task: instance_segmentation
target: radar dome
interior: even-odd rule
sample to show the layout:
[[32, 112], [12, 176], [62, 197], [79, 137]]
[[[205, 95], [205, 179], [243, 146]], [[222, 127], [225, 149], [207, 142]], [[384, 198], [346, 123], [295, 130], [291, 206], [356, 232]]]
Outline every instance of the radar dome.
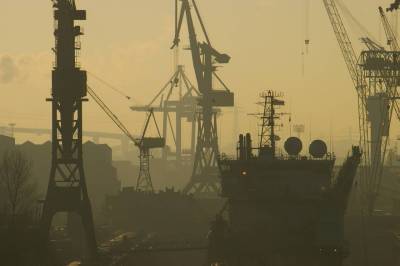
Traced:
[[325, 142], [321, 140], [315, 140], [310, 144], [309, 148], [309, 152], [313, 157], [317, 158], [321, 158], [325, 155], [327, 154], [327, 146]]
[[301, 152], [302, 148], [302, 143], [300, 139], [296, 137], [291, 137], [287, 139], [284, 144], [284, 147], [287, 153], [292, 156], [296, 156], [297, 155]]

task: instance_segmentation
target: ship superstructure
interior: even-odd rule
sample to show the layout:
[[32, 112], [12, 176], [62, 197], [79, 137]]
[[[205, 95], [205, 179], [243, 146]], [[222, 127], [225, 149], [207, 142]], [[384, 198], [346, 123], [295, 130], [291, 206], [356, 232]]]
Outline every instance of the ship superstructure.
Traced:
[[221, 173], [222, 196], [228, 198], [226, 219], [220, 214], [214, 223], [209, 237], [210, 241], [209, 256], [210, 263], [217, 263], [225, 265], [286, 265], [306, 266], [317, 265], [341, 265], [348, 252], [344, 236], [344, 215], [349, 195], [360, 159], [361, 154], [358, 147], [353, 147], [352, 153], [347, 159], [335, 178], [333, 172], [336, 157], [327, 151], [327, 145], [321, 140], [312, 141], [309, 148], [309, 156], [301, 155], [302, 143], [297, 137], [289, 137], [284, 144], [286, 153], [277, 153], [276, 142], [280, 139], [275, 133], [275, 124], [281, 113], [277, 113], [277, 106], [285, 105], [277, 93], [270, 91], [262, 94], [264, 111], [260, 116], [261, 122], [259, 146], [253, 148], [251, 134], [239, 135], [236, 158], [232, 159], [222, 156], [219, 161]]

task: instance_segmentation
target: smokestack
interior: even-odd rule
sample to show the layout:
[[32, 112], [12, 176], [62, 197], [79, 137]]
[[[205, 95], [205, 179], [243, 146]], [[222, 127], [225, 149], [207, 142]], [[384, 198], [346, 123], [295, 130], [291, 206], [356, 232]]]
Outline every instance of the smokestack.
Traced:
[[247, 133], [246, 136], [246, 159], [251, 159], [252, 157], [252, 141], [250, 133]]
[[245, 159], [245, 153], [244, 138], [243, 134], [240, 134], [239, 137], [238, 155], [239, 160], [241, 160]]

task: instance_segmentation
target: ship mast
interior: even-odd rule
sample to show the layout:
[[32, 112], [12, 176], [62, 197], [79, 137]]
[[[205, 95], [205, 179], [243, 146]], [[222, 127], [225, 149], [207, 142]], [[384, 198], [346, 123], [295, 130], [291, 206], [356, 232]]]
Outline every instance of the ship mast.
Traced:
[[263, 113], [259, 114], [261, 122], [259, 146], [259, 157], [264, 157], [275, 158], [276, 154], [276, 141], [279, 140], [279, 136], [276, 135], [276, 120], [280, 118], [280, 114], [276, 114], [276, 106], [284, 106], [284, 102], [285, 101], [278, 99], [284, 95], [269, 90], [260, 94], [260, 97], [264, 100], [258, 103], [263, 106]]

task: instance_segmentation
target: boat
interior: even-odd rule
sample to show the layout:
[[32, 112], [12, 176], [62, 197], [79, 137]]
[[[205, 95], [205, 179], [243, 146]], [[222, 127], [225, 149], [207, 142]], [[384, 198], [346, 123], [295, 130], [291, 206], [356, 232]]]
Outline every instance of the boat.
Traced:
[[335, 175], [334, 168], [336, 159], [334, 154], [328, 151], [327, 145], [321, 139], [310, 142], [308, 154], [301, 153], [303, 146], [301, 139], [291, 136], [284, 143], [285, 152], [276, 148], [280, 138], [276, 135], [278, 120], [283, 113], [278, 111], [284, 104], [281, 94], [269, 90], [261, 94], [264, 111], [259, 115], [261, 123], [260, 136], [257, 147], [253, 147], [253, 140], [250, 134], [240, 135], [237, 145], [237, 153], [234, 158], [224, 155], [220, 155], [219, 162], [221, 177], [222, 196], [227, 199], [227, 203], [213, 222], [209, 235], [208, 265], [244, 265], [249, 266], [258, 265], [281, 266], [341, 266], [351, 251], [346, 240], [344, 231], [345, 227], [344, 217], [362, 153], [358, 146], [354, 146], [339, 171]]

